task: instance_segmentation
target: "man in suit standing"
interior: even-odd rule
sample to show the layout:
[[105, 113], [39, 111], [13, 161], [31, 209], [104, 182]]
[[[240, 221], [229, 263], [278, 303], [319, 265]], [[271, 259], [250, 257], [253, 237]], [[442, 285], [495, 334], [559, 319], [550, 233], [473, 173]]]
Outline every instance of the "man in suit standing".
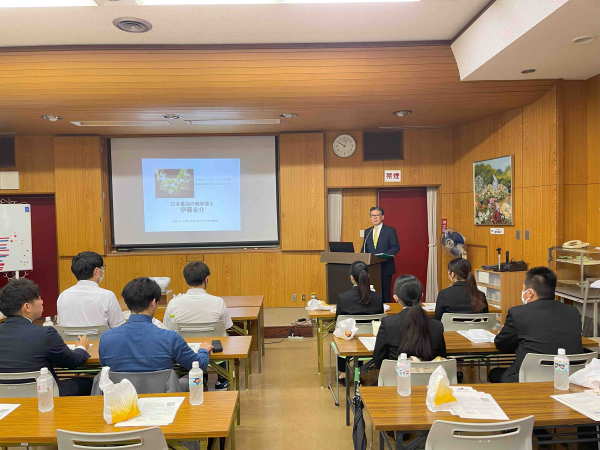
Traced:
[[583, 352], [581, 334], [581, 317], [579, 311], [574, 306], [565, 304], [555, 300], [555, 290], [557, 282], [556, 273], [545, 267], [536, 267], [528, 270], [523, 286], [522, 299], [523, 305], [515, 306], [509, 309], [503, 326], [494, 341], [497, 348], [504, 353], [516, 353], [515, 362], [507, 369], [497, 368], [490, 370], [489, 377], [490, 382], [518, 382], [521, 365], [527, 353], [556, 355], [559, 348], [564, 348], [567, 354], [579, 354]]
[[[27, 279], [23, 278], [12, 280], [0, 290], [0, 311], [7, 316], [6, 321], [0, 325], [0, 372], [13, 373], [37, 371], [44, 367], [48, 368], [56, 379], [53, 366], [68, 369], [75, 369], [91, 356], [86, 352], [90, 345], [85, 336], [79, 336], [78, 345], [73, 351], [65, 343], [54, 327], [44, 327], [34, 324], [33, 321], [43, 316], [43, 303], [39, 286]], [[60, 396], [90, 395], [92, 383], [90, 378], [77, 377], [72, 379], [57, 380]]]
[[[400, 251], [396, 230], [392, 227], [387, 226], [383, 224], [384, 216], [384, 210], [379, 207], [372, 207], [370, 210], [370, 215], [373, 226], [365, 230], [364, 239], [361, 253], [370, 253], [374, 255], [383, 253], [394, 256]], [[391, 303], [391, 282], [393, 274], [395, 274], [395, 267], [394, 258], [389, 258], [381, 264], [382, 286], [383, 303]]]

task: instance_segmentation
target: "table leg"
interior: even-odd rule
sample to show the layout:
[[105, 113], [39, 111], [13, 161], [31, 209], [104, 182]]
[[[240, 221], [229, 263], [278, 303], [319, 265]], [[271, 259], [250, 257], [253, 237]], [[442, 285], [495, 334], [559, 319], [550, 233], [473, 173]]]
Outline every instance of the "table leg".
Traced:
[[260, 316], [259, 314], [259, 318], [257, 321], [257, 344], [258, 366], [258, 374], [262, 373], [262, 358], [264, 354], [261, 331], [261, 323]]
[[598, 302], [596, 301], [594, 302], [593, 321], [593, 326], [594, 328], [593, 333], [593, 337], [597, 337], [597, 322], [598, 306]]
[[[252, 375], [252, 365], [251, 361], [252, 349], [250, 349], [248, 363], [246, 367], [248, 375]], [[244, 335], [247, 336], [249, 335], [249, 325], [248, 321], [244, 320], [243, 323], [244, 328], [243, 329]]]
[[[260, 316], [259, 327], [264, 327], [264, 308], [261, 304], [260, 312]], [[266, 354], [265, 351], [265, 344], [264, 337], [262, 334], [262, 354], [264, 358]]]
[[349, 397], [350, 399], [349, 393], [350, 395], [350, 362], [351, 358], [346, 357], [348, 358], [345, 358], [346, 372], [346, 425], [349, 426], [350, 424], [350, 404]]
[[235, 386], [235, 390], [239, 391], [240, 389], [240, 381], [239, 377], [240, 373], [240, 360], [236, 358], [234, 361], [234, 368]]
[[203, 450], [207, 450], [208, 448], [208, 438], [203, 438], [201, 439], [200, 440], [200, 449]]
[[322, 332], [323, 322], [321, 318], [317, 318], [317, 335], [318, 367], [318, 371], [321, 375], [321, 389], [323, 386], [324, 382], [323, 359], [323, 334]]

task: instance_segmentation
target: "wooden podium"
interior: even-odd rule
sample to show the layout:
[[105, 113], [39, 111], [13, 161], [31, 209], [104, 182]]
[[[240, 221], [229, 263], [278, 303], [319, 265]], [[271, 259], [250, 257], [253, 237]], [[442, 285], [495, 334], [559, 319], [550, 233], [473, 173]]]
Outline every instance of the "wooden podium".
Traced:
[[353, 262], [358, 261], [364, 262], [369, 268], [370, 282], [378, 293], [382, 293], [381, 276], [381, 263], [386, 260], [368, 253], [321, 252], [320, 261], [326, 264], [327, 304], [337, 304], [338, 294], [350, 290], [353, 286], [350, 280], [350, 267]]

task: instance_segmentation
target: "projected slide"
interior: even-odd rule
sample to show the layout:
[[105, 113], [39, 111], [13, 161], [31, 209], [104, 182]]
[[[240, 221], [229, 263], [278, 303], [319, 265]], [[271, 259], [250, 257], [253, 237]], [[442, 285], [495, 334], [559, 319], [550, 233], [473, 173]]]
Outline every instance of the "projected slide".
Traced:
[[240, 230], [240, 159], [192, 159], [142, 158], [143, 199], [144, 203], [144, 226], [146, 232], [211, 231], [231, 231]]

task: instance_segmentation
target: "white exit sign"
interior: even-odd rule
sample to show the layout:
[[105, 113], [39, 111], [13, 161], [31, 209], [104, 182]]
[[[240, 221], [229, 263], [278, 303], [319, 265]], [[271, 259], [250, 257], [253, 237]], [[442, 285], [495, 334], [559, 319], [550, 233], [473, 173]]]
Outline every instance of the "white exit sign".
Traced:
[[504, 233], [504, 228], [490, 228], [490, 234], [503, 235]]

